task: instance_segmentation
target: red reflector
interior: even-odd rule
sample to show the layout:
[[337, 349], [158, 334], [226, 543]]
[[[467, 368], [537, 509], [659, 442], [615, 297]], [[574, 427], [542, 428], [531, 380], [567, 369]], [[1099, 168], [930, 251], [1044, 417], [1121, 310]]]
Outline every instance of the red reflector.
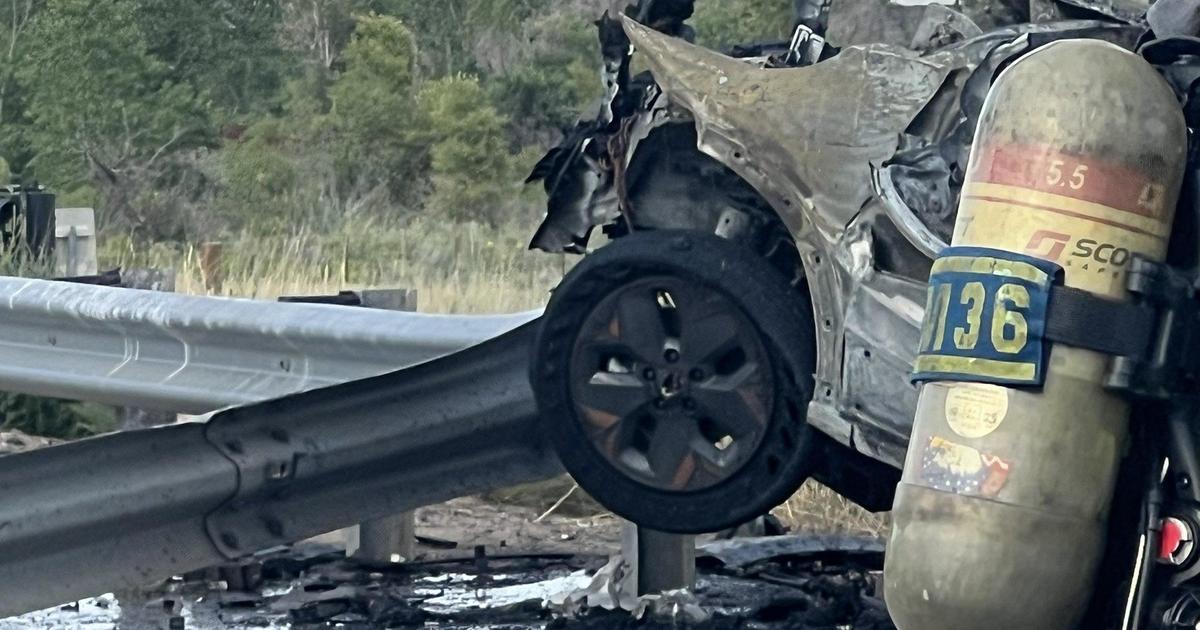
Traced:
[[1195, 532], [1189, 523], [1179, 518], [1170, 517], [1162, 520], [1160, 527], [1160, 538], [1159, 561], [1176, 566], [1181, 566], [1192, 562], [1196, 546]]
[[1173, 561], [1176, 553], [1187, 535], [1183, 523], [1175, 519], [1169, 518], [1163, 521], [1161, 529], [1159, 559], [1166, 561]]

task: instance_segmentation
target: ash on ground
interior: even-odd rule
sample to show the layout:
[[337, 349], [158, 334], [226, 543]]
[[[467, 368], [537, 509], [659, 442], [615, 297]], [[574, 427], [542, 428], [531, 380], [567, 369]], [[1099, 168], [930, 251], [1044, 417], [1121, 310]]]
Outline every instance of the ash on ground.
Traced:
[[695, 591], [670, 596], [635, 612], [563, 605], [564, 600], [586, 601], [587, 593], [611, 588], [593, 577], [613, 566], [609, 558], [618, 551], [621, 523], [611, 516], [576, 517], [553, 515], [539, 520], [537, 510], [469, 497], [418, 511], [418, 534], [422, 543], [416, 561], [402, 564], [373, 565], [346, 558], [338, 537], [325, 537], [267, 553], [242, 563], [181, 576], [146, 592], [119, 593], [1, 621], [0, 630], [95, 628], [198, 630], [269, 628], [315, 629], [419, 628], [464, 630], [673, 628], [719, 629], [835, 629], [880, 630], [893, 628], [878, 596], [883, 547], [880, 541], [839, 536], [764, 536], [706, 541], [698, 552], [698, 577]]

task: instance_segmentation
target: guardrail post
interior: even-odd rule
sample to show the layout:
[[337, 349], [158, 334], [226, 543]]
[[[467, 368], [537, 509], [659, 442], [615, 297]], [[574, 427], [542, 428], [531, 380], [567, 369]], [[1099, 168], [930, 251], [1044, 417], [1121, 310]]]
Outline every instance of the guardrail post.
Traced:
[[622, 533], [622, 554], [628, 561], [632, 571], [631, 581], [636, 584], [638, 596], [682, 589], [692, 589], [695, 584], [695, 537], [655, 531], [632, 523], [626, 523]]
[[[416, 541], [415, 524], [415, 512], [408, 512], [364, 522], [346, 531], [347, 555], [368, 563], [381, 564], [412, 561], [415, 556]], [[416, 290], [367, 290], [358, 292], [362, 307], [411, 312], [417, 311], [418, 294]]]
[[90, 208], [56, 208], [55, 213], [55, 244], [54, 251], [56, 275], [60, 277], [74, 277], [89, 276], [98, 274], [95, 216], [94, 210]]

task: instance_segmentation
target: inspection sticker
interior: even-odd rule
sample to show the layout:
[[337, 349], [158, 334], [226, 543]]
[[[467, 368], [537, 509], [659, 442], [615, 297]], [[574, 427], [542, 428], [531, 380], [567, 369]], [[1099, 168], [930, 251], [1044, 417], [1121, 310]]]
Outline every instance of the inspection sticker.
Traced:
[[996, 431], [1007, 416], [1009, 405], [1009, 390], [999, 386], [980, 384], [963, 384], [948, 387], [945, 404], [945, 413], [948, 425], [958, 435], [965, 438], [976, 439], [985, 437]]

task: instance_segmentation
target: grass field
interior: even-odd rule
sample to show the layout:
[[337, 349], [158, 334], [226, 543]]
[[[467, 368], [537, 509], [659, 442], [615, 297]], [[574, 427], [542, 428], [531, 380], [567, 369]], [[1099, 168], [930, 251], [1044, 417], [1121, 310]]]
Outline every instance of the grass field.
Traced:
[[[272, 300], [282, 295], [332, 295], [341, 290], [371, 288], [417, 288], [420, 311], [434, 313], [497, 313], [522, 311], [543, 306], [549, 293], [575, 258], [527, 251], [528, 225], [492, 229], [478, 224], [454, 225], [431, 221], [418, 221], [405, 225], [359, 225], [352, 234], [322, 234], [303, 232], [288, 236], [236, 235], [222, 240], [224, 276], [220, 295]], [[886, 533], [887, 517], [867, 513], [827, 488], [811, 482], [774, 513], [787, 525], [796, 531], [839, 532], [880, 536]], [[108, 238], [102, 245], [101, 268], [171, 268], [177, 271], [177, 290], [184, 293], [207, 294], [198, 248], [162, 245], [135, 248], [129, 240]], [[548, 510], [572, 484], [561, 482], [526, 490], [527, 497], [503, 497]], [[579, 513], [600, 508], [579, 493], [564, 507]]]
[[[384, 288], [418, 289], [420, 311], [435, 313], [496, 313], [522, 311], [544, 305], [549, 292], [572, 261], [569, 257], [526, 251], [531, 228], [514, 226], [495, 229], [479, 224], [449, 224], [425, 219], [402, 225], [359, 225], [350, 233], [321, 234], [304, 231], [284, 236], [236, 235], [222, 239], [224, 280], [220, 295], [272, 300], [282, 295], [326, 295], [349, 289]], [[192, 294], [207, 294], [198, 246], [172, 245], [135, 246], [126, 238], [106, 238], [100, 256], [101, 268], [170, 268], [177, 271], [177, 291]]]

